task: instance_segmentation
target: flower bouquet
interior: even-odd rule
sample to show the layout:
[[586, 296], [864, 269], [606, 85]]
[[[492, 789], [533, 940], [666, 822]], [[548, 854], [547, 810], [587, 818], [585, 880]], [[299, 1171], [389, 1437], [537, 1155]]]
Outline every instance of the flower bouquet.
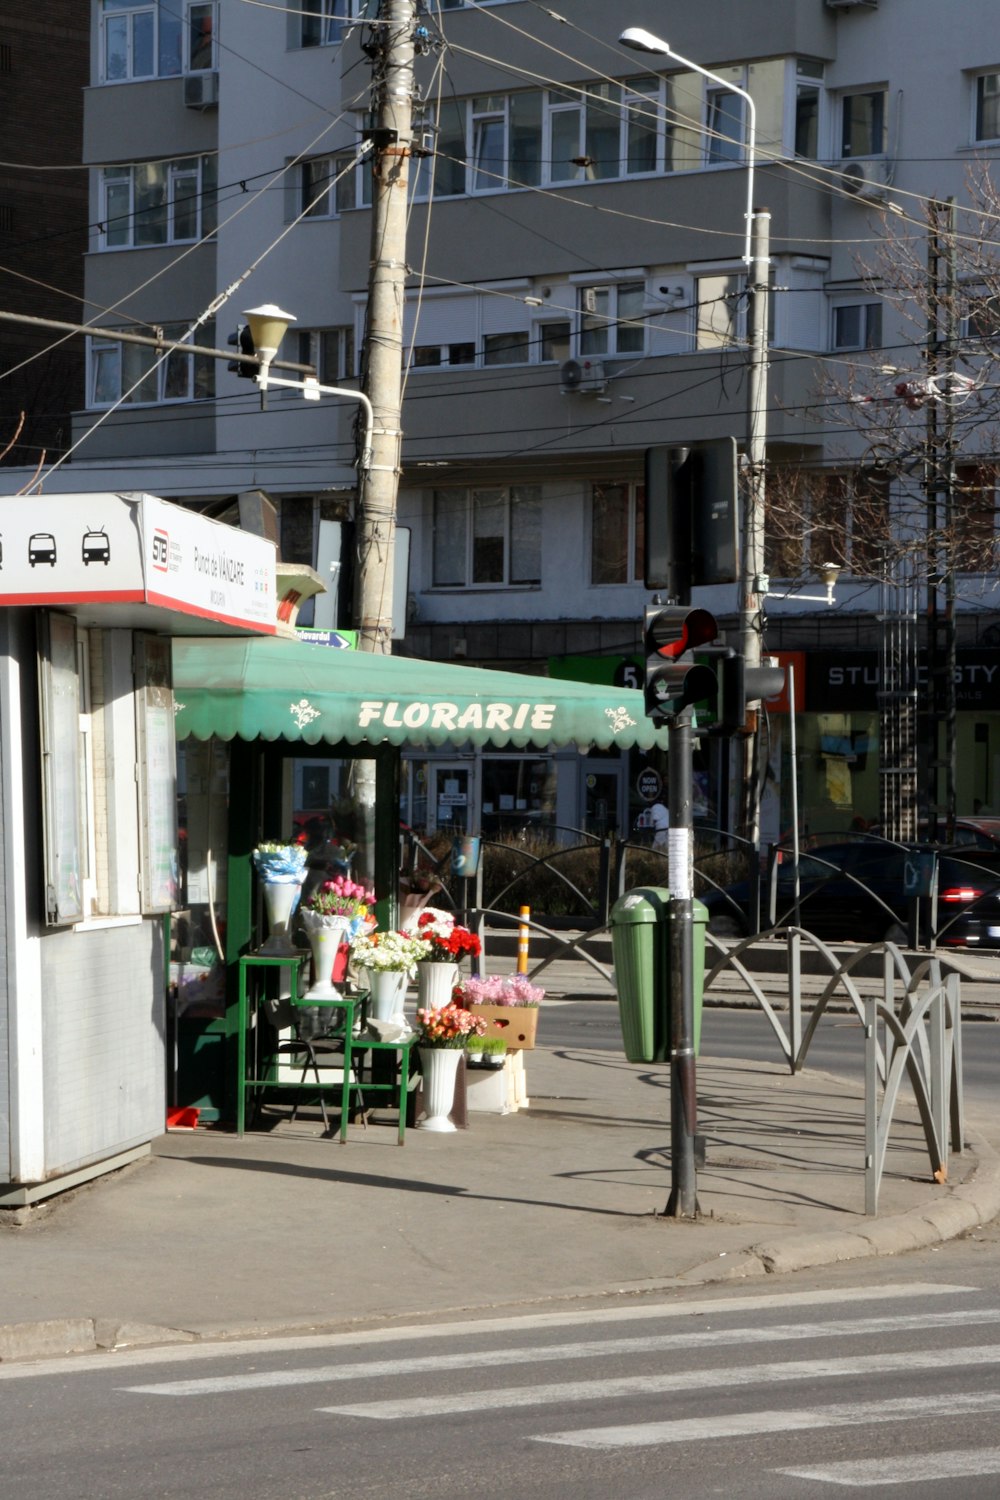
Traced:
[[504, 1038], [508, 1050], [533, 1048], [535, 1044], [539, 1006], [545, 992], [543, 988], [533, 985], [523, 974], [510, 976], [470, 977], [454, 988], [453, 1001], [485, 1019], [488, 1024], [485, 1036]]
[[457, 966], [464, 955], [477, 956], [481, 950], [479, 938], [466, 928], [457, 925], [453, 913], [429, 907], [420, 914], [407, 930], [425, 942], [426, 951], [417, 964], [418, 1003], [427, 1008], [440, 1008], [449, 1003], [458, 972]]
[[420, 938], [399, 931], [365, 932], [359, 934], [351, 944], [351, 959], [357, 969], [366, 973], [369, 993], [369, 1018], [379, 1020], [390, 1019], [401, 1014], [408, 981], [412, 978], [416, 965], [426, 952], [427, 944]]
[[316, 888], [302, 905], [301, 920], [309, 938], [314, 960], [315, 982], [309, 994], [315, 997], [329, 997], [337, 994], [331, 978], [342, 979], [347, 966], [348, 945], [353, 938], [376, 922], [371, 910], [375, 900], [375, 892], [342, 874]]
[[448, 1133], [456, 1128], [449, 1116], [453, 1107], [456, 1076], [469, 1037], [479, 1033], [486, 1023], [452, 1002], [436, 1009], [421, 1008], [416, 1011], [417, 1043], [420, 1059], [425, 1117], [419, 1124], [422, 1129]]
[[485, 1034], [487, 1022], [451, 1001], [447, 1006], [432, 1010], [421, 1008], [416, 1011], [417, 1031], [417, 1045], [422, 1048], [435, 1048], [464, 1049], [468, 1036]]
[[261, 945], [260, 952], [270, 956], [291, 956], [295, 951], [291, 939], [290, 924], [298, 906], [302, 886], [306, 873], [306, 850], [298, 844], [281, 842], [263, 842], [252, 851], [253, 863], [262, 883], [268, 919], [269, 933], [267, 940]]

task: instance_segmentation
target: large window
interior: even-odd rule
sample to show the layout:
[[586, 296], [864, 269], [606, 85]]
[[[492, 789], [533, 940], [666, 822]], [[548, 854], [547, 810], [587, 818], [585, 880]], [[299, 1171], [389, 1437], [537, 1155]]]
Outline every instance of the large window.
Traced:
[[[182, 35], [185, 19], [181, 0], [100, 0], [100, 82], [105, 83], [127, 82], [180, 74], [182, 59]], [[190, 11], [202, 11], [214, 7], [191, 5]]]
[[[147, 405], [207, 399], [215, 395], [215, 362], [211, 357], [173, 351], [164, 359], [153, 347], [118, 342], [95, 335], [89, 339], [89, 407], [102, 408], [122, 402], [129, 405]], [[165, 325], [164, 334], [167, 340], [181, 340], [187, 325]], [[215, 337], [214, 324], [210, 322], [201, 329], [197, 341], [212, 345]]]
[[844, 159], [882, 155], [886, 148], [886, 93], [882, 89], [849, 94], [842, 98], [841, 154]]
[[287, 175], [295, 190], [287, 204], [287, 218], [291, 220], [303, 214], [308, 218], [328, 218], [371, 203], [371, 161], [359, 159], [356, 151], [344, 151], [304, 160]]
[[832, 334], [831, 345], [834, 350], [857, 350], [879, 348], [882, 344], [882, 304], [877, 302], [839, 304], [832, 309]]
[[102, 214], [101, 249], [143, 247], [193, 241], [214, 233], [216, 226], [216, 185], [217, 163], [214, 155], [103, 168], [101, 175]]
[[350, 24], [357, 19], [369, 13], [369, 0], [290, 0], [289, 7], [298, 23], [299, 29], [299, 46], [308, 47], [337, 44], [341, 41]]
[[434, 492], [433, 585], [437, 587], [461, 587], [512, 584], [533, 585], [541, 582], [541, 494], [538, 486], [510, 486]]
[[320, 383], [335, 385], [355, 378], [357, 374], [354, 329], [350, 326], [298, 331], [298, 362], [313, 365]]
[[643, 581], [645, 560], [643, 487], [627, 482], [593, 484], [591, 497], [590, 566], [590, 582], [595, 585], [624, 584]]
[[980, 75], [976, 80], [974, 139], [978, 141], [990, 141], [1000, 139], [1000, 72], [991, 72]]

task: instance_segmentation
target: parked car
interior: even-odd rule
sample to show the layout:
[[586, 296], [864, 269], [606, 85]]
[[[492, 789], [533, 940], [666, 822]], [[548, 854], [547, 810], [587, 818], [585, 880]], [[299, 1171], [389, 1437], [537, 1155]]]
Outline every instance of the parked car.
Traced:
[[[912, 898], [927, 891], [928, 872], [937, 860], [937, 941], [939, 945], [1000, 950], [1000, 848], [989, 852], [953, 846], [944, 851], [932, 845], [905, 845], [869, 838], [830, 844], [799, 853], [799, 916], [795, 916], [795, 874], [792, 851], [783, 847], [774, 874], [776, 889], [775, 926], [799, 925], [830, 942], [906, 941]], [[721, 890], [709, 889], [697, 892], [709, 911], [708, 929], [719, 936], [742, 937], [750, 931], [747, 913], [749, 887], [745, 880]], [[766, 883], [761, 883], [762, 928], [768, 926], [770, 892]]]

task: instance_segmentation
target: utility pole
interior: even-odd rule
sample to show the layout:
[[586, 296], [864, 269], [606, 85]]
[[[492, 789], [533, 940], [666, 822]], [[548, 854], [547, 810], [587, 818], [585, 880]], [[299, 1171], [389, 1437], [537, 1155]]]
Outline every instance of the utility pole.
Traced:
[[377, 20], [370, 25], [372, 67], [372, 213], [367, 315], [362, 364], [362, 388], [374, 407], [374, 426], [370, 466], [360, 475], [356, 535], [357, 562], [354, 607], [360, 649], [379, 654], [390, 654], [397, 497], [401, 462], [401, 425], [403, 314], [405, 304], [407, 191], [412, 138], [414, 0], [381, 0]]
[[[740, 651], [748, 671], [761, 665], [761, 614], [764, 572], [765, 480], [768, 376], [769, 232], [770, 211], [754, 209], [751, 221], [751, 261], [748, 280], [749, 301], [748, 318], [749, 347], [747, 469], [743, 526], [743, 554], [739, 619]], [[759, 894], [760, 799], [757, 728], [759, 704], [749, 705], [744, 751], [742, 816], [739, 820], [750, 848], [750, 890]]]

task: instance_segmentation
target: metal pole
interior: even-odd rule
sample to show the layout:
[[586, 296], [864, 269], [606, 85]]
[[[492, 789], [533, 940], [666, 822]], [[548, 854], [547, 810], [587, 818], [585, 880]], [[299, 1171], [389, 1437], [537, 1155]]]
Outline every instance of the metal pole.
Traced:
[[694, 1037], [692, 830], [692, 742], [690, 709], [672, 720], [669, 727], [668, 846], [668, 876], [670, 895], [668, 926], [670, 985], [671, 1144], [672, 1187], [665, 1212], [668, 1217], [694, 1218], [698, 1211], [695, 1143], [697, 1120], [697, 1088]]
[[370, 29], [373, 60], [373, 192], [366, 338], [364, 344], [363, 386], [376, 412], [371, 465], [360, 477], [357, 523], [358, 560], [355, 611], [360, 650], [390, 654], [397, 497], [401, 462], [402, 353], [406, 274], [407, 184], [412, 138], [414, 0], [381, 0], [377, 24]]

